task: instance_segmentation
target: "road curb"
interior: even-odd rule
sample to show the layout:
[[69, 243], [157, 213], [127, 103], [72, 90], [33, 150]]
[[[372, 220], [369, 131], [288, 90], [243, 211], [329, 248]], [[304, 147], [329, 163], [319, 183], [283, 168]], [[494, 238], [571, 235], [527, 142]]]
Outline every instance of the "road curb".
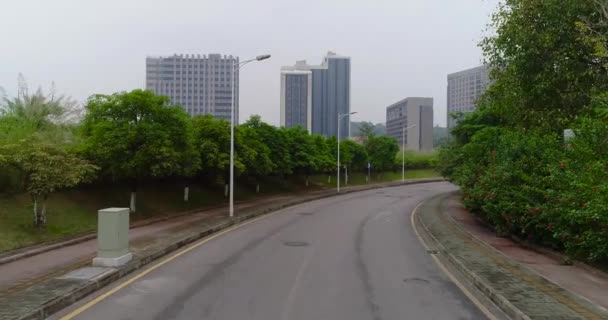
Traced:
[[[29, 257], [57, 249], [91, 240], [96, 238], [96, 231], [91, 231], [80, 236], [76, 236], [67, 240], [61, 240], [51, 241], [46, 244], [44, 243], [33, 245], [29, 248], [25, 247], [5, 252], [0, 254], [0, 265], [6, 264], [12, 262]], [[226, 205], [216, 205], [213, 206], [185, 211], [171, 215], [157, 217], [135, 222], [130, 225], [129, 229], [133, 229], [181, 217], [226, 207]], [[446, 180], [442, 178], [426, 178], [424, 179], [416, 179], [423, 183], [427, 180], [433, 183], [435, 180], [442, 181]], [[401, 184], [403, 182], [390, 182], [389, 184]], [[235, 204], [248, 202], [246, 201], [241, 201]], [[374, 186], [383, 185], [385, 184], [374, 184]], [[322, 192], [327, 192], [330, 190], [322, 190]], [[320, 192], [318, 191], [312, 191], [311, 193]], [[361, 186], [355, 186], [351, 188], [356, 188]], [[347, 193], [349, 191], [345, 190], [343, 193]], [[11, 254], [11, 251], [17, 253]], [[365, 185], [363, 186], [372, 187]]]
[[[0, 254], [0, 265], [6, 264], [11, 262], [43, 253], [57, 249], [91, 240], [96, 238], [96, 232], [92, 231], [80, 236], [76, 236], [67, 240], [58, 240], [39, 244], [28, 247], [12, 250], [13, 252], [17, 251], [18, 252], [12, 255], [10, 251]], [[199, 213], [224, 207], [223, 205], [218, 205], [194, 210], [185, 211], [168, 216], [164, 216], [137, 221], [133, 223], [129, 226], [129, 229], [133, 229], [185, 216]]]
[[[289, 207], [295, 206], [303, 203], [346, 194], [376, 189], [406, 185], [439, 182], [446, 181], [442, 178], [407, 180], [405, 183], [399, 182], [348, 187], [352, 189], [344, 189], [339, 194], [332, 190], [325, 191], [309, 195], [303, 198], [293, 200], [257, 209], [255, 209], [251, 212], [220, 223], [185, 237], [169, 245], [144, 256], [138, 257], [126, 265], [119, 268], [111, 272], [105, 273], [97, 279], [91, 281], [87, 281], [74, 288], [69, 292], [64, 294], [58, 295], [32, 310], [28, 311], [25, 314], [12, 318], [21, 320], [44, 319], [54, 313], [74, 303], [89, 294], [104, 287], [109, 284], [120, 279], [133, 272], [164, 256], [196, 241], [218, 232], [252, 219], [258, 217]], [[27, 290], [34, 289], [35, 286], [27, 289]]]
[[[499, 308], [510, 318], [514, 320], [531, 320], [525, 313], [515, 306], [505, 297], [496, 291], [492, 286], [482, 279], [473, 271], [468, 268], [456, 257], [449, 252], [433, 234], [418, 214], [415, 219], [423, 229], [428, 236], [433, 240], [434, 244], [450, 264], [454, 268], [459, 272], [483, 294]], [[441, 198], [446, 198], [453, 193], [445, 193], [428, 199], [425, 203]], [[422, 210], [424, 208], [424, 204], [421, 208]]]
[[[558, 284], [535, 271], [517, 262], [514, 262], [538, 277], [542, 278], [546, 281], [555, 285], [565, 292], [573, 299], [583, 301], [587, 303], [587, 307], [601, 314], [608, 314], [608, 310], [594, 303], [593, 302], [577, 293], [573, 292], [562, 287]], [[450, 215], [444, 215], [453, 225], [470, 239], [479, 245], [482, 246], [496, 254], [501, 256], [508, 260], [512, 260], [509, 256], [493, 247], [477, 237], [463, 227]], [[527, 248], [538, 253], [547, 255], [553, 258], [560, 258], [559, 254], [540, 247], [535, 247], [528, 244], [514, 236], [510, 236], [509, 238], [523, 247]], [[578, 267], [582, 267], [591, 272], [601, 272], [581, 263]], [[454, 192], [446, 195], [448, 197], [454, 195]]]
[[[608, 311], [602, 307], [590, 301], [584, 297], [568, 290], [555, 283], [536, 272], [512, 259], [476, 237], [458, 224], [452, 217], [445, 213], [445, 200], [453, 196], [453, 191], [430, 198], [421, 205], [421, 214], [416, 216], [415, 222], [422, 227], [427, 237], [432, 240], [446, 262], [457, 271], [478, 290], [479, 294], [495, 304], [504, 313], [512, 319], [521, 320], [531, 319], [532, 315], [537, 315], [534, 309], [527, 310], [528, 306], [522, 303], [520, 299], [505, 295], [503, 288], [488, 282], [488, 274], [478, 273], [474, 268], [477, 268], [466, 255], [459, 257], [448, 250], [432, 231], [438, 231], [440, 235], [448, 230], [434, 230], [444, 225], [449, 225], [449, 233], [459, 233], [455, 236], [466, 240], [465, 245], [474, 246], [474, 250], [478, 250], [491, 259], [496, 272], [501, 269], [506, 270], [513, 270], [511, 277], [528, 280], [521, 280], [542, 295], [542, 299], [548, 299], [558, 301], [554, 306], [559, 308], [563, 305], [566, 309], [572, 310], [576, 317], [599, 319], [608, 319]], [[422, 215], [426, 208], [427, 216], [440, 215], [439, 220], [433, 221], [427, 225]], [[482, 267], [481, 272], [486, 272]]]

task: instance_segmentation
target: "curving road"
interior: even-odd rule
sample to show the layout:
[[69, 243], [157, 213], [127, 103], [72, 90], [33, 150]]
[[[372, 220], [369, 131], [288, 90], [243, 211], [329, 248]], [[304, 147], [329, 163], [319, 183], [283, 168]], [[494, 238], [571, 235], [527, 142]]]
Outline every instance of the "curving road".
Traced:
[[[439, 193], [455, 190], [451, 184], [441, 182], [372, 190], [319, 200], [286, 209], [222, 235], [180, 256], [103, 299], [99, 298], [96, 303], [77, 315], [74, 319], [264, 319], [461, 319], [484, 319], [483, 315], [438, 268], [414, 234], [410, 224], [410, 213], [419, 202]], [[78, 307], [74, 306], [54, 318], [59, 318]]]

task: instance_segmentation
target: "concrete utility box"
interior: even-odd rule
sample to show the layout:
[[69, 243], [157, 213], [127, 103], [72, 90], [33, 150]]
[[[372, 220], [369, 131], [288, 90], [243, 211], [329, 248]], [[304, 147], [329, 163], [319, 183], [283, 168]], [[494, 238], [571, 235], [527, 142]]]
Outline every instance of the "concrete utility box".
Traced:
[[93, 266], [110, 267], [117, 267], [123, 265], [132, 259], [132, 255], [129, 251], [129, 241], [128, 237], [129, 225], [129, 208], [106, 208], [98, 211], [98, 229], [97, 234], [98, 252], [97, 257], [93, 259]]

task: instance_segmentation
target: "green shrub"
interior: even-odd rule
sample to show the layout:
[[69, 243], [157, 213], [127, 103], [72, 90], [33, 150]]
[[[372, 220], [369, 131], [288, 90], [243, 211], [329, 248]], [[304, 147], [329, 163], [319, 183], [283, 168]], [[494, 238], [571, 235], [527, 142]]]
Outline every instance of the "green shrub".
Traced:
[[[438, 166], [438, 152], [417, 152], [409, 150], [410, 151], [405, 151], [405, 169], [432, 169]], [[403, 152], [399, 151], [396, 155], [394, 163], [394, 169], [401, 169], [403, 165], [402, 158], [403, 160]]]
[[590, 261], [608, 262], [608, 124], [587, 119], [580, 122], [575, 138], [565, 146], [559, 135], [495, 127], [488, 127], [474, 134], [469, 143], [460, 146], [454, 145], [446, 147], [441, 153], [441, 167], [443, 172], [448, 174], [450, 179], [461, 187], [465, 206], [495, 227], [499, 232], [515, 234], [533, 241], [565, 250], [571, 256]]

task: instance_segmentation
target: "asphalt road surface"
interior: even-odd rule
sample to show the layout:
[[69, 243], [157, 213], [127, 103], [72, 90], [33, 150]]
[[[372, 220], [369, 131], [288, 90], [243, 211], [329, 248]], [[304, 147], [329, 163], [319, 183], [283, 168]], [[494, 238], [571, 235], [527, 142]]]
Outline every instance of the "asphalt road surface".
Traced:
[[[292, 207], [219, 236], [165, 264], [105, 298], [98, 293], [87, 300], [97, 302], [73, 318], [102, 320], [111, 319], [219, 319], [234, 320], [247, 319], [351, 319], [484, 319], [483, 315], [435, 264], [414, 233], [410, 223], [410, 213], [419, 202], [439, 193], [455, 190], [449, 183], [441, 182], [372, 190], [324, 199]], [[53, 317], [58, 319], [83, 305], [85, 300]]]

